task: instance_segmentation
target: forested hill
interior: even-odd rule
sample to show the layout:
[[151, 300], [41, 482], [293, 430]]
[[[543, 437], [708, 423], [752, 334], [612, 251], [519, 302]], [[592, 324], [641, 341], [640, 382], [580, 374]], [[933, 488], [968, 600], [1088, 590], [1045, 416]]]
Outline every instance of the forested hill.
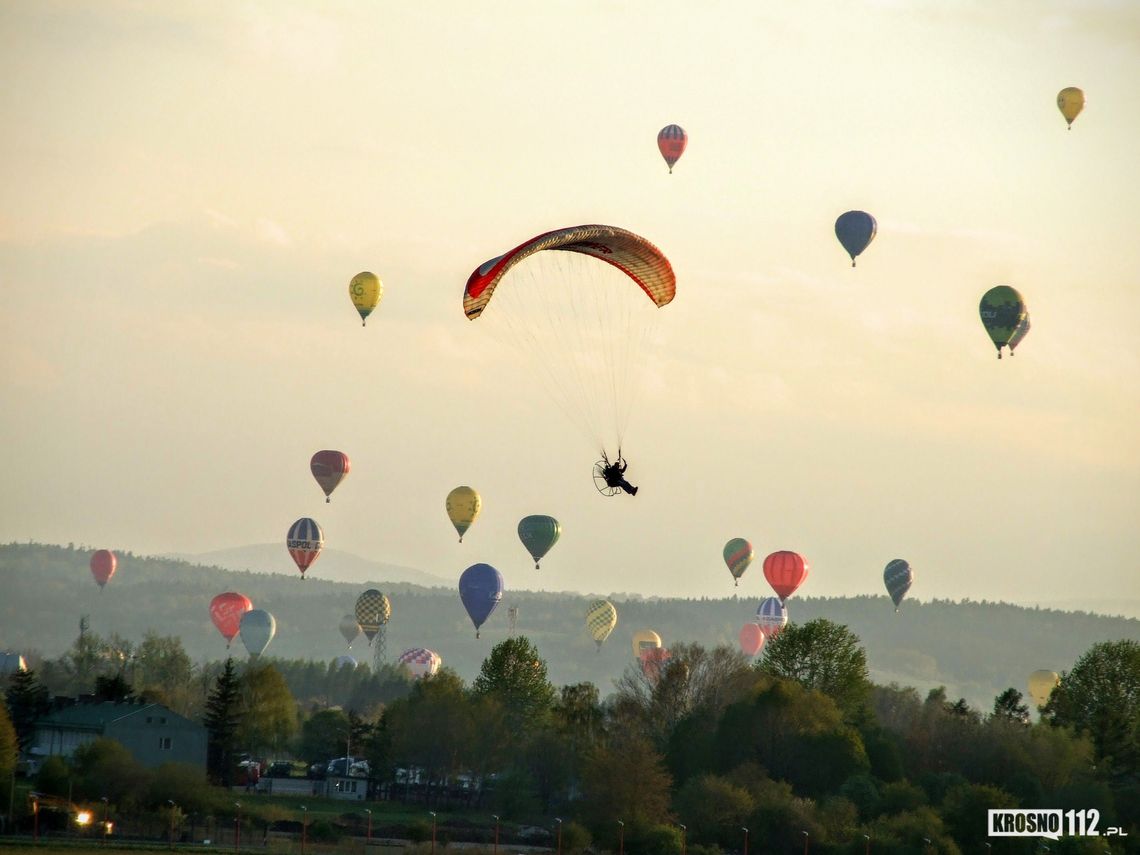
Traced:
[[[346, 651], [337, 626], [365, 586], [273, 574], [237, 572], [120, 552], [118, 572], [101, 593], [87, 569], [91, 551], [37, 544], [0, 545], [0, 649], [53, 657], [62, 654], [75, 640], [81, 615], [89, 615], [91, 631], [105, 637], [115, 633], [137, 644], [147, 632], [177, 636], [196, 662], [224, 658], [226, 645], [211, 623], [207, 605], [217, 593], [236, 589], [277, 618], [277, 635], [265, 656], [330, 660]], [[788, 602], [793, 623], [821, 616], [849, 627], [865, 644], [873, 680], [925, 689], [945, 684], [951, 697], [963, 696], [975, 706], [988, 710], [995, 695], [1010, 685], [1023, 691], [1027, 674], [1039, 668], [1064, 671], [1096, 641], [1140, 638], [1140, 620], [983, 602], [905, 601], [898, 615], [886, 597], [794, 598]], [[668, 646], [679, 641], [736, 646], [740, 626], [754, 615], [755, 599], [639, 600], [610, 595], [620, 614], [617, 629], [599, 652], [586, 633], [583, 616], [590, 597], [561, 593], [509, 591], [477, 640], [454, 588], [427, 588], [404, 583], [376, 583], [392, 600], [393, 614], [386, 633], [389, 660], [411, 645], [436, 649], [446, 664], [470, 681], [494, 644], [508, 636], [508, 606], [518, 606], [517, 632], [531, 638], [545, 658], [555, 685], [591, 680], [606, 694], [631, 660], [631, 636], [640, 628], [655, 628]], [[361, 638], [349, 653], [360, 660], [372, 653]], [[245, 655], [238, 639], [234, 651]]]

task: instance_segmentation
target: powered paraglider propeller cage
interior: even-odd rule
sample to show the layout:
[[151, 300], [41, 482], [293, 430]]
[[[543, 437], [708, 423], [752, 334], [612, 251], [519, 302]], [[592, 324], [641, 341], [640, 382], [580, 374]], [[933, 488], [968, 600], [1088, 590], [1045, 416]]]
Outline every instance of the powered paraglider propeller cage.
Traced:
[[593, 469], [593, 478], [596, 487], [601, 494], [607, 496], [612, 496], [621, 492], [621, 486], [610, 486], [607, 482], [605, 475], [605, 471], [609, 464], [607, 460], [603, 458], [595, 463]]

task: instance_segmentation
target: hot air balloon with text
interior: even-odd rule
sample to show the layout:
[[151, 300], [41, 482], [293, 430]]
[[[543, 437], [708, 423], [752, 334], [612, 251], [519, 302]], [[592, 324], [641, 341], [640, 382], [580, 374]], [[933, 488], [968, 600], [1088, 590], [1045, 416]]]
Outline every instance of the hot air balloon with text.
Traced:
[[674, 166], [680, 158], [686, 149], [688, 140], [687, 133], [679, 125], [670, 124], [660, 130], [657, 139], [659, 151], [666, 163], [671, 174]]
[[788, 612], [786, 607], [777, 597], [768, 597], [758, 605], [754, 621], [762, 629], [767, 640], [775, 638], [784, 628], [788, 622]]
[[998, 352], [998, 359], [1002, 359], [1002, 347], [1009, 345], [1020, 327], [1025, 324], [1025, 331], [1028, 332], [1028, 311], [1024, 300], [1019, 292], [1010, 286], [1002, 285], [990, 289], [982, 297], [979, 306], [979, 312], [982, 323]]
[[300, 518], [289, 529], [287, 533], [287, 548], [303, 578], [305, 573], [320, 555], [324, 545], [324, 534], [320, 526], [312, 518]]
[[225, 639], [229, 648], [233, 638], [237, 636], [240, 630], [242, 616], [253, 608], [252, 603], [249, 598], [242, 594], [235, 592], [227, 592], [215, 596], [210, 603], [209, 610], [212, 622]]

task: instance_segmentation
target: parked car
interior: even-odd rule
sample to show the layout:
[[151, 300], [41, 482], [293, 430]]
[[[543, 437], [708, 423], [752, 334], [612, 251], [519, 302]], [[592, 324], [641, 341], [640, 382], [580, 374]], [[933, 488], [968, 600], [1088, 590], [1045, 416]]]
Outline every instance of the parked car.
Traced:
[[361, 758], [343, 757], [331, 760], [326, 767], [326, 775], [332, 775], [344, 777], [352, 777], [367, 778], [370, 771], [367, 761]]

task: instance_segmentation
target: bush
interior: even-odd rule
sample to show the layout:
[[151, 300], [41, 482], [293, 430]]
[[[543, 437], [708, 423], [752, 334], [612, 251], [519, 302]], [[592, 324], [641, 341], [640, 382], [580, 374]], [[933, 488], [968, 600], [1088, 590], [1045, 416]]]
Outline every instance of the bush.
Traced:
[[314, 841], [330, 843], [338, 841], [340, 837], [339, 832], [335, 826], [327, 820], [323, 819], [318, 819], [309, 826], [308, 833], [308, 837]]
[[35, 788], [37, 792], [55, 796], [67, 796], [71, 771], [67, 763], [62, 757], [53, 755], [45, 759], [35, 780]]
[[431, 839], [431, 825], [421, 820], [416, 820], [407, 826], [406, 833], [409, 840], [414, 843], [421, 843]]
[[587, 849], [592, 841], [591, 835], [585, 827], [574, 821], [565, 822], [562, 831], [562, 844], [564, 849], [570, 852], [579, 852]]

